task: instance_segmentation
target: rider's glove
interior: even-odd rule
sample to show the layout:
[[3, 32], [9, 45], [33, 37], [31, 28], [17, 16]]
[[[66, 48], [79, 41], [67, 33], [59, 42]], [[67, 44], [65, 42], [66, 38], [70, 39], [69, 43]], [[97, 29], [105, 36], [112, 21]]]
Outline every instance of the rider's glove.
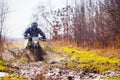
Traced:
[[27, 34], [24, 34], [24, 37], [27, 37]]
[[43, 41], [46, 41], [46, 37], [44, 35], [42, 38]]
[[43, 35], [42, 39], [46, 39], [45, 35], [44, 37]]

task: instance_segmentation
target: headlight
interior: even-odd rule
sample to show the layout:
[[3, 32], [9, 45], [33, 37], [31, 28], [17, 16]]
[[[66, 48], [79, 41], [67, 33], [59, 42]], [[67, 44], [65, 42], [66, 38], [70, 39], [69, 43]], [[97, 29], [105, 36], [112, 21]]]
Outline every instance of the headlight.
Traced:
[[34, 43], [37, 44], [37, 41], [35, 39]]

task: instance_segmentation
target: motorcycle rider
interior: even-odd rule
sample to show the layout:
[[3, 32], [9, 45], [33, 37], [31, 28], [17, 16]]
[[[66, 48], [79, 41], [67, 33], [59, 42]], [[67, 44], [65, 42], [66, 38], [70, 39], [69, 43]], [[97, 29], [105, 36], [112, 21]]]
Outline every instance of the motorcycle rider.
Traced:
[[[31, 27], [28, 28], [24, 33], [24, 36], [26, 38], [26, 37], [29, 37], [28, 42], [26, 48], [28, 48], [31, 47], [31, 43], [32, 43], [32, 37], [38, 37], [39, 36], [39, 33], [42, 36], [42, 39], [46, 40], [46, 37], [45, 34], [43, 32], [40, 28], [38, 28], [38, 23], [37, 22], [34, 22], [31, 24]], [[30, 35], [28, 36], [28, 35]], [[30, 36], [30, 37], [29, 36]]]

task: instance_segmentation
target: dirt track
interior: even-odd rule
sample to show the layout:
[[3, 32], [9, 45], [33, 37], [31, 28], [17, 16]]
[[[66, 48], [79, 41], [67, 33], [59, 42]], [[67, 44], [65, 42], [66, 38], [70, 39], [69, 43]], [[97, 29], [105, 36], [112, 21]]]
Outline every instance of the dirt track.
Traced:
[[[3, 60], [9, 61], [10, 62], [9, 64], [13, 67], [17, 68], [18, 69], [13, 69], [14, 73], [18, 75], [19, 76], [23, 76], [27, 78], [27, 80], [42, 80], [42, 78], [46, 78], [46, 80], [104, 80], [105, 77], [116, 77], [120, 76], [120, 73], [119, 72], [109, 71], [106, 72], [101, 74], [93, 73], [84, 71], [83, 69], [83, 71], [77, 70], [73, 70], [66, 67], [66, 65], [61, 64], [61, 61], [64, 61], [68, 59], [69, 58], [64, 57], [58, 53], [48, 51], [45, 53], [48, 53], [44, 56], [45, 60], [44, 61], [32, 62], [27, 62], [26, 58], [24, 54], [25, 52], [26, 54], [26, 50], [25, 49], [13, 48], [11, 49], [6, 49], [6, 50], [3, 54]], [[6, 57], [7, 55], [7, 59]], [[13, 74], [12, 72], [11, 74]]]

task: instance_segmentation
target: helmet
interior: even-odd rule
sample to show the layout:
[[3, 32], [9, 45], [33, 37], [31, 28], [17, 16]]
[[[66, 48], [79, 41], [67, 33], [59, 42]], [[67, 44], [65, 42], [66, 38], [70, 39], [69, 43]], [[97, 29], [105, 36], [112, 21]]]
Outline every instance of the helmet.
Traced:
[[35, 30], [37, 29], [38, 23], [34, 22], [31, 24], [32, 29]]

